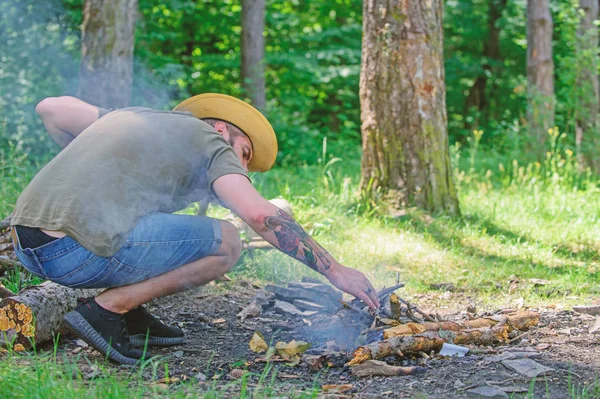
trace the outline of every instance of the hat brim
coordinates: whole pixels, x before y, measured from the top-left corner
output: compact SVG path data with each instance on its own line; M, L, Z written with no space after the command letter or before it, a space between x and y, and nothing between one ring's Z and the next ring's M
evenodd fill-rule
M231 96L215 93L205 93L190 98L175 106L174 111L184 111L191 112L196 118L208 118L219 119L231 123L241 129L250 139L252 143L253 154L248 166L249 171L265 172L271 168L275 162L278 150L277 138L271 125L265 117L254 107L243 101Z

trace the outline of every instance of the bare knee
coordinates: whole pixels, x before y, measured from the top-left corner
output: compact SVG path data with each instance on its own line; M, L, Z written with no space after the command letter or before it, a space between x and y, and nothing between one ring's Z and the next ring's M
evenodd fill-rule
M242 246L240 236L238 231L234 225L225 221L220 221L222 237L222 242L218 254L223 256L226 269L226 271L231 270L238 260L241 254Z

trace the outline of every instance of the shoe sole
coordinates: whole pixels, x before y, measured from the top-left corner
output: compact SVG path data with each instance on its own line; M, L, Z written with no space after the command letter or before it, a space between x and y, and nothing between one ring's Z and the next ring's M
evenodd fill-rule
M184 337L165 337L149 336L146 343L146 334L138 334L130 336L130 341L132 346L142 347L146 345L151 346L171 346L183 343L184 341Z
M95 330L81 314L73 310L65 315L64 320L73 333L95 349L112 360L119 363L129 365L134 365L140 361L141 359L127 357L123 355L110 346L108 342Z

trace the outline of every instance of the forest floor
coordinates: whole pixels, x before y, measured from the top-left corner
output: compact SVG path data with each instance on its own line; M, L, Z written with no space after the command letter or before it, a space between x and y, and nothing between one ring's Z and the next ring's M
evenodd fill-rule
M236 316L260 288L244 279L153 301L147 307L165 322L182 327L186 334L185 344L166 348L151 348L150 353L161 358L162 366L148 367L138 376L141 384L149 384L167 396L183 390L191 394L213 393L218 397L290 397L429 398L504 397L525 398L600 398L600 336L587 333L594 322L594 317L552 307L531 308L541 314L540 322L524 337L501 347L474 348L473 353L461 358L433 356L400 360L388 358L390 364L425 366L427 370L424 374L409 376L355 378L344 362L352 357L354 332L332 329L329 317L318 316L309 325L299 317L284 316L270 312L241 322ZM307 354L333 353L325 347L333 341L348 342L347 351L336 352L337 360L327 369L312 373L303 361L295 367L283 362L264 363L264 354L256 354L249 349L249 342L255 331L260 331L268 342L303 340L313 344ZM58 352L58 358L76 359L79 376L83 381L99 381L121 374L122 378L135 374L130 367L117 366L97 367L104 361L97 352L68 336L62 338L58 346L45 349ZM442 292L413 295L411 301L425 311L439 315L448 320L464 318L470 300L464 292ZM506 368L501 360L529 357L552 370L534 380ZM472 390L484 389L501 396L477 396ZM341 391L323 389L327 384L337 386ZM478 315L492 309L476 309Z

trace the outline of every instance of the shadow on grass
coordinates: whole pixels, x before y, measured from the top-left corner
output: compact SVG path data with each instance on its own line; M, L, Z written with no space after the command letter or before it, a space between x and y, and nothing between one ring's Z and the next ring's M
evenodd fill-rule
M563 245L546 243L535 239L530 236L501 227L486 218L471 214L459 218L441 217L432 219L417 212L408 214L397 220L399 227L409 225L413 231L419 234L430 237L443 248L456 250L466 256L481 259L482 267L506 268L506 274L526 274L538 277L563 276L567 277L582 276L595 281L600 280L600 271L594 271L582 266L568 263L573 262L598 262L600 258L600 251L594 248L587 247L578 252L573 252ZM546 263L524 258L518 254L514 256L505 256L489 253L465 242L467 237L461 230L470 226L475 226L481 237L494 238L502 244L528 244L540 248L551 249L560 265L550 265Z

